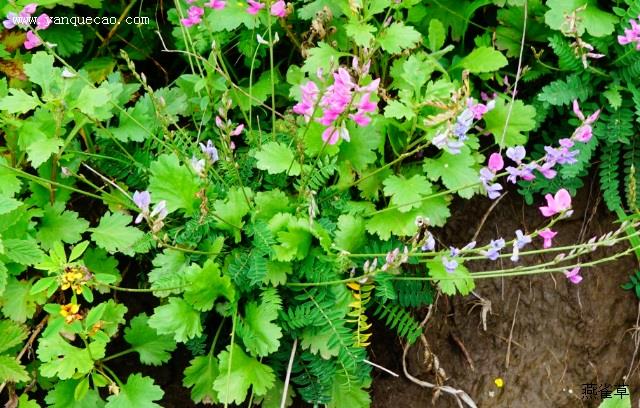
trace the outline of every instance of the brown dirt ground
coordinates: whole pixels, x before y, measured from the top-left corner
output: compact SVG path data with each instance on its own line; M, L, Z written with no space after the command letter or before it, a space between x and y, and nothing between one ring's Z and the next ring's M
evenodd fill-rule
M638 304L634 294L621 290L620 286L638 267L633 256L616 262L583 271L584 280L578 285L570 284L561 274L511 278L477 280L476 293L491 301L492 312L487 319L487 331L483 330L479 308L473 309L475 296L439 298L425 331L431 349L437 356L448 378L446 384L466 391L480 407L595 407L601 400L588 401L582 398L583 384L619 384L628 370L635 349L630 330L636 323ZM586 191L574 199L575 214L559 224L555 245L569 245L579 240L584 241L615 228L613 216ZM451 397L443 395L432 404L432 392L403 378L397 379L378 370L373 383L373 407L457 407ZM482 243L498 236L511 237L518 228L531 231L544 222L536 208L526 206L515 192L510 192L489 216L479 236L478 242ZM484 199L457 203L453 214L462 214L453 218L439 235L440 241L461 246L472 237L481 219L491 204ZM371 360L398 373L402 373L402 347L398 340L385 341L390 335L384 329L374 332ZM409 350L408 365L411 375L432 383L435 376L424 367L423 346L418 343ZM635 371L630 380L633 401L639 401L640 371ZM518 298L520 298L513 328L510 362L506 367L508 342ZM494 269L495 263L488 261L473 265L473 270ZM590 254L592 258L614 253L616 247ZM499 390L493 382L498 377L504 378L504 387ZM541 256L525 261L529 264L542 262L546 258ZM465 348L471 361L466 358L459 343ZM422 311L416 314L421 320L426 313ZM507 258L504 266L512 263Z

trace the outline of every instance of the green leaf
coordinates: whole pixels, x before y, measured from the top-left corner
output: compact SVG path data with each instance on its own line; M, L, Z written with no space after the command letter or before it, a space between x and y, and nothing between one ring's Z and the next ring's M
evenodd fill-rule
M519 100L514 101L506 132L502 141L503 131L507 121L507 117L509 113L509 106L503 98L498 98L494 109L486 113L484 117L486 125L486 131L492 133L497 144L502 147L508 147L525 144L527 140L527 136L522 132L527 132L535 128L535 121L536 111L534 107L526 104Z
M204 356L199 356L191 360L189 365L184 372L183 386L190 388L193 387L191 391L191 398L196 403L218 403L219 401L217 392L213 388L214 382L219 375L219 368L218 361L211 353Z
M315 328L306 327L302 334L301 343L302 349L307 350L313 354L319 354L323 359L328 360L332 357L338 356L340 349L340 343L333 341L330 347L330 342L333 337L333 333L328 330L323 330Z
M606 12L598 8L597 0L548 0L546 4L549 9L545 14L545 23L554 30L565 32L571 31L566 17L573 14L576 10L580 9L576 14L575 28L579 36L582 36L586 30L589 34L595 37L603 37L612 34L619 19L615 15Z
M101 331L105 333L108 337L111 337L117 333L118 326L125 323L124 316L128 309L125 305L117 303L112 299L105 302L101 303L90 310L85 318L85 324L90 327L99 322L101 323Z
M308 55L302 68L302 71L312 75L315 75L318 69L320 68L326 73L339 66L339 57L350 55L349 54L338 51L326 43L324 42L319 42L318 47L309 49L308 51Z
M37 306L46 302L46 296L44 293L38 294L30 294L32 283L25 281L19 281L14 278L10 278L7 284L3 295L0 299L3 314L8 318L17 322L23 323L34 315Z
M475 285L473 278L465 266L460 262L458 266L452 273L448 273L442 262L442 257L437 257L427 262L427 267L429 275L433 278L442 292L452 296L457 294L466 295L470 293L474 289Z
M200 183L198 177L190 171L188 167L181 165L177 157L172 154L163 154L155 161L151 163L150 167L151 175L149 185L149 190L151 193L153 202L156 203L162 200L166 201L167 209L170 213L179 209L183 209L187 215L191 215L195 210L197 206L197 199L196 195L200 187Z
M11 382L15 383L28 381L29 377L24 367L16 361L15 357L11 356L3 355L0 358L0 381L5 382Z
M53 24L48 28L39 32L45 42L46 41L57 45L55 49L56 53L62 57L68 57L74 54L80 53L83 49L83 30L79 29L72 29L62 24Z
M101 219L99 225L94 228L90 228L89 231L92 231L91 238L97 245L111 253L121 252L127 255L134 255L133 245L145 235L142 231L134 227L127 226L131 221L131 217L120 213L111 213L107 212Z
M368 47L374 39L374 34L377 30L373 25L358 21L351 21L344 26L347 35L352 38L356 45L363 47Z
M150 327L148 323L149 318L143 313L130 320L130 326L125 329L124 338L139 355L140 361L144 364L157 366L167 362L171 357L171 352L176 349L176 343L172 337L168 335L159 335L156 330Z
M397 100L392 100L385 106L384 116L387 118L405 119L410 120L415 117L415 113L412 108L408 106Z
M421 34L411 26L407 26L402 22L395 22L386 28L377 38L377 40L383 50L389 53L396 54L400 53L402 50L415 47L421 40Z
M20 89L11 88L9 91L10 95L6 96L0 100L0 110L3 110L13 114L19 113L20 114L24 114L34 109L42 103L40 101L36 94L29 95Z
M154 309L154 313L148 321L150 327L155 328L158 334L166 334L173 335L176 342L185 342L190 339L202 335L202 327L199 312L195 310L192 306L181 298L171 297L168 303L162 306L159 306Z
M157 255L152 262L154 269L149 273L148 278L151 284L151 288L155 290L154 295L158 297L166 297L172 294L182 293L185 290L179 288L186 285L186 273L189 265L184 253L176 250L166 249ZM174 288L171 290L159 290L163 288Z
M341 143L340 148L339 161L348 160L356 171L364 171L369 164L374 163L377 157L374 150L380 145L382 138L382 134L379 127L375 121L367 127L349 126L350 139L350 143Z
M110 108L110 104L111 94L108 88L104 87L95 88L93 85L88 85L83 88L75 101L73 107L78 109L83 113L91 118L94 118L100 120L106 120L111 117ZM108 109L100 109L104 107Z
M280 343L279 339L283 336L279 325L273 322L278 318L278 312L281 308L281 300L275 289L266 289L262 295L262 300L259 304L253 301L248 302L245 306L244 315L238 326L238 332L249 352L253 355L264 357L278 350Z
M253 193L248 187L236 187L229 190L226 200L216 200L214 203L214 213L217 215L216 220L216 228L233 234L236 243L240 242L241 236L240 232L244 224L243 217L248 214L250 209L247 200L251 200Z
M214 32L225 31L232 31L243 25L250 30L258 26L260 20L246 11L246 4L243 2L236 2L228 1L224 8L211 13L207 13L207 28ZM187 12L185 7L183 12Z
M155 385L154 380L150 377L146 377L140 374L132 374L127 378L127 382L121 387L118 394L109 396L105 408L163 408L154 402L160 400L164 396L164 392L159 386Z
M391 197L390 204L391 207L397 207L398 211L403 212L407 212L414 208L419 208L422 204L420 200L425 195L430 194L431 190L431 185L423 175L415 175L409 179L402 176L391 175L383 181L384 189L384 194Z
M53 206L49 205L44 207L44 212L37 230L36 237L40 243L43 249L48 250L52 247L53 242L60 241L71 244L78 242L82 239L81 234L85 232L89 227L89 222L79 217L77 212L66 210L64 204L60 202L56 202Z
M602 94L607 100L612 108L616 110L622 106L622 96L620 92L620 88L615 85L610 85L607 90L602 93Z
M478 47L462 59L459 64L465 69L472 73L480 73L497 71L499 69L509 64L506 58L501 52L489 47Z
M331 391L331 402L327 404L327 408L339 408L343 407L356 408L366 408L370 407L371 399L368 391L361 386L349 382L345 375L340 372L338 372L333 381L333 385Z
M20 191L22 183L14 171L12 171L5 157L0 157L0 194L3 196L9 197ZM3 166L8 166L8 168Z
M40 371L43 376L52 378L57 377L60 379L69 379L73 377L77 374L81 375L89 373L94 367L94 359L98 360L105 356L105 343L100 341L94 341L89 344L89 349L76 347L66 342L62 337L57 334L54 334L40 339L37 351L38 358L43 363L40 367Z
M24 64L24 70L30 81L41 86L45 91L49 88L54 79L53 76L60 73L59 69L54 69L54 56L44 51L37 51L32 57L30 63Z
M89 389L82 399L78 400L74 399L74 392L79 382L78 380L66 380L57 382L53 388L46 395L45 400L50 408L99 408L104 407L104 402L100 397L98 393L95 389Z
M218 357L220 363L219 368L221 374L214 382L213 389L218 392L219 399L221 403L229 404L230 403L241 404L246 398L249 388L253 386L253 391L256 396L263 396L275 384L275 376L272 368L267 365L263 364L255 358L248 356L237 344L227 346L227 349L221 352Z
M630 393L628 387L624 386L624 394L620 393L615 393L609 397L605 398L597 408L632 408Z
M4 239L3 243L5 250L5 255L12 261L26 265L34 265L41 261L44 255L43 251L38 246L35 240L31 239L26 240L16 239Z
M445 151L436 159L424 159L423 169L429 178L434 181L441 179L446 188L455 191L463 198L471 198L474 193L474 187L468 187L463 189L461 188L479 182L479 175L475 160L472 156L469 148L465 147L459 154L454 155Z
M429 49L432 51L436 51L442 48L444 44L446 37L446 33L443 24L439 20L435 19L431 19L429 23L428 32L428 37Z
M296 160L293 151L283 143L279 142L270 142L265 144L254 154L257 161L257 169L265 170L270 174L276 174L286 172L288 171L287 175L296 176L300 174L301 168L300 163Z
M119 126L108 129L115 138L123 142L131 141L140 142L144 141L148 136L148 132L152 132L157 125L155 112L151 98L146 96L140 98L133 107L128 108L124 111L120 112L119 117Z
M0 215L8 213L14 210L22 205L22 202L13 198L5 196L0 196Z
M232 302L235 300L235 290L230 278L222 275L219 266L211 260L207 260L201 269L198 265L192 265L187 274L187 278L188 284L184 294L184 299L193 306L196 310L203 311L208 311L212 309L216 300L221 296Z
M42 164L48 160L51 155L59 151L59 147L63 145L63 141L59 138L55 137L45 132L52 130L46 128L47 123L25 122L20 131L20 137L19 144L27 153L29 159L33 167L37 168Z
M338 219L338 229L336 230L334 243L338 249L352 252L360 248L366 243L365 230L365 225L364 220L360 217L348 214L342 214Z
M0 320L0 333L2 333L2 336L0 336L0 353L4 353L6 351L22 343L27 337L28 333L25 327L13 321L9 320Z
M40 408L40 406L36 401L32 400L30 400L28 394L24 393L19 397L18 402L18 408Z

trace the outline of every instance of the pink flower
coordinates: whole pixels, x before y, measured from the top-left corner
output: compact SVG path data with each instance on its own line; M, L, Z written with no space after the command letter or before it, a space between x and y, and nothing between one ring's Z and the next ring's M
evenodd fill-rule
M333 126L330 126L323 132L322 137L323 141L329 144L329 145L333 145L337 143L340 138L341 138L347 141L350 141L349 131L343 126L337 129Z
M357 106L358 110L359 110L366 113L370 113L375 111L377 107L376 103L370 101L370 93L366 92L368 93L363 94Z
M544 239L543 240L543 248L550 248L552 245L552 240L557 234L557 232L552 230L548 228L545 229L539 232L539 236Z
M32 3L25 5L22 11L30 15L32 14L36 11L37 5L36 3Z
M293 107L293 112L300 115L304 115L307 123L313 113L314 107L317 101L319 92L317 85L312 81L310 81L300 87L301 91L302 101Z
M51 24L52 20L51 19L47 14L44 13L39 16L38 15L37 20L36 19L37 24L36 28L39 30L43 30L48 28Z
M367 116L364 112L360 111L359 110L356 114L352 114L348 116L359 126L364 127L368 125L371 121L371 118Z
M555 196L551 196L551 194L546 194L545 197L547 201L547 205L538 208L545 217L550 217L554 215L565 211L571 208L571 197L566 189L562 188L556 192Z
M239 124L230 134L230 136L237 136L241 134L244 129L244 124Z
M575 132L574 134L574 138L579 141L585 143L589 141L592 137L592 127L589 125L583 125L579 127L578 127Z
M265 4L252 0L246 0L249 5L249 6L247 10L248 13L254 15L258 13L259 11L265 7Z
M26 40L23 45L24 45L25 49L29 50L37 47L41 45L42 41L35 35L33 31L28 31L26 35Z
M635 20L629 20L631 27L630 29L625 29L625 36L618 36L618 41L620 45L625 45L636 42L636 48L640 51L640 27ZM640 16L638 16L639 21L640 20Z
M502 156L498 153L494 153L490 155L488 162L488 168L494 173L495 173L501 170L504 166L504 162Z
M284 0L277 0L271 7L271 15L282 18L286 17L286 11L287 6Z
M202 22L202 17L204 14L204 9L200 7L196 6L191 6L188 11L188 17L181 19L181 23L186 27L190 27L198 24Z
M542 173L544 177L548 179L552 179L556 176L557 172L553 169L555 163L551 162L546 162L542 165L538 165L536 168Z
M578 284L582 281L583 277L579 275L580 269L579 265L576 267L570 270L564 272L564 274L570 282L574 284Z
M217 0L211 0L207 3L205 3L205 6L211 8L211 9L220 10L225 8L226 2L227 1Z

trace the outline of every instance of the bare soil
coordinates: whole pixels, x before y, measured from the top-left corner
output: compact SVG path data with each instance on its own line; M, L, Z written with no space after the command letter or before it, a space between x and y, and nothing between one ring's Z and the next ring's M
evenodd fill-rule
M431 352L436 355L448 378L445 384L466 391L480 407L595 407L601 402L599 394L594 400L583 399L583 384L629 384L634 402L639 400L640 373L636 369L628 381L624 380L630 366L635 347L632 334L638 314L638 301L631 292L623 291L620 287L637 269L637 262L632 256L612 263L582 271L584 279L579 285L573 285L561 274L544 274L524 277L477 280L475 293L491 302L492 313L487 316L487 331L483 329L480 307L474 307L478 299L474 296L446 298L440 297L426 326L425 333ZM570 245L616 228L615 218L586 191L574 199L575 214L556 226L559 233L554 241L555 245ZM373 407L457 407L452 397L443 394L432 403L433 392L402 377L397 379L378 370L373 383ZM544 221L536 207L527 207L516 193L511 192L490 213L479 235L480 244L501 236L508 240L518 228L531 232ZM474 234L481 219L491 204L484 199L457 203L456 215L439 234L440 241L449 245L464 245ZM372 360L402 375L402 345L382 329L374 334ZM433 371L426 368L423 345L418 342L409 351L407 359L408 370L414 376L431 383L435 381ZM497 268L494 261L473 264L473 271ZM616 252L616 247L590 254L584 261ZM532 257L525 264L543 263L547 256ZM499 389L493 381L500 376L505 385ZM421 320L426 314L425 310L415 314ZM504 259L504 266L508 268L512 261Z

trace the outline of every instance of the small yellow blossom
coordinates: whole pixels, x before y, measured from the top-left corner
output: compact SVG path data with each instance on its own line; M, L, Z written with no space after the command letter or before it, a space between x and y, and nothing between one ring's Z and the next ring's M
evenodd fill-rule
M500 377L499 377L495 379L494 382L496 386L496 387L501 388L504 386L504 380Z
M69 304L61 306L60 315L64 317L67 324L72 323L73 321L82 319L82 316L78 312L81 307L77 304L69 303Z

